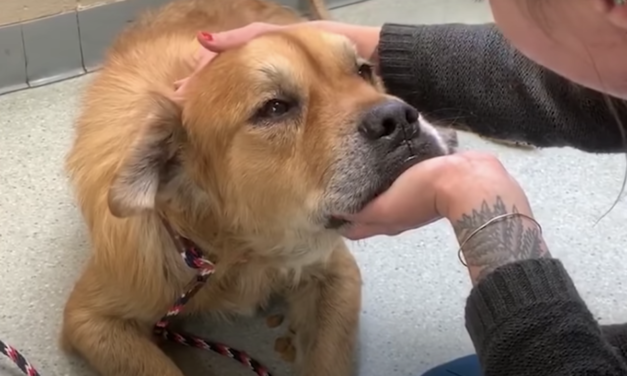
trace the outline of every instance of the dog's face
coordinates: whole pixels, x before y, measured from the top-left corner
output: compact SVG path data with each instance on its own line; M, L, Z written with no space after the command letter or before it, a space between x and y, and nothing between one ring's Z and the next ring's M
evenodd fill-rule
M399 99L386 94L371 65L357 56L354 46L344 37L302 27L262 36L237 49L221 54L189 83L182 104L177 105L160 97L147 125L120 171L109 195L109 202L113 213L122 217L142 209L153 209L156 201L185 197L199 205L210 204L222 220L251 229L272 226L287 226L300 229L321 229L340 225L332 218L339 213L355 213L385 189L411 164L452 152L456 140L448 139L422 120L416 110ZM206 200L192 198L202 195Z

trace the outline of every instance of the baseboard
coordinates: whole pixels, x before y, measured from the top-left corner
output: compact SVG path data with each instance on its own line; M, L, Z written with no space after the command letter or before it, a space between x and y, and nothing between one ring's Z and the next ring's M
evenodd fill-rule
M15 91L39 86L82 75L98 69L106 49L120 30L134 19L137 14L143 10L163 5L170 0L126 0L101 6L5 26L0 26L0 95ZM303 12L308 8L305 0L276 0ZM331 9L367 0L326 0L328 7Z

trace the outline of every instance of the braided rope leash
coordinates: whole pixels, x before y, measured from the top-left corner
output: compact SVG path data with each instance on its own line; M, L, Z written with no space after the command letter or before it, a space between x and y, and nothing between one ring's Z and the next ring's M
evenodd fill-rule
M215 271L215 265L203 257L198 247L190 240L182 237L174 231L164 219L163 224L174 242L180 254L187 266L198 271L197 275L191 282L186 290L176 301L172 307L154 326L153 333L165 339L185 346L212 351L235 360L252 370L258 376L272 376L264 366L252 358L246 353L220 343L211 342L196 336L174 332L168 329L169 321L181 312L187 302L200 290ZM11 360L26 376L41 376L38 372L24 356L16 349L0 340L0 352Z
M18 350L0 340L0 352L3 354L16 364L16 365L25 375L30 376L41 376L38 372Z
M199 270L197 275L188 288L177 300L171 309L156 323L153 331L155 335L160 336L166 339L186 346L213 351L217 353L231 358L239 362L247 367L259 376L272 376L266 368L243 351L237 350L223 344L208 341L201 338L189 335L172 332L167 328L171 319L179 314L182 310L184 306L201 288L215 271L215 265L205 258L204 258L198 247L191 241L181 236L173 230L167 221L163 220L163 224L173 241L187 266L193 269Z

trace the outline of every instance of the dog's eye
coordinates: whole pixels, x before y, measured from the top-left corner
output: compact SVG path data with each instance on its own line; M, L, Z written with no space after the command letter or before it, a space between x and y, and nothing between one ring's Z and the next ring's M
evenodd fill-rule
M289 112L292 107L291 103L287 101L278 99L273 99L266 102L257 112L257 118L271 119L279 117Z
M287 97L276 97L265 102L261 106L257 108L250 121L254 124L259 126L264 125L270 125L279 122L287 121L289 119L298 114L298 100Z
M367 80L371 79L373 75L373 69L371 65L366 63L364 63L359 65L358 70L358 75Z

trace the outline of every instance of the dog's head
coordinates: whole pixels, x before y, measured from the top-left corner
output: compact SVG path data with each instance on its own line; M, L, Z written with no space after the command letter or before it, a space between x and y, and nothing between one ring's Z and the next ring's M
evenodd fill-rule
M355 213L389 186L409 165L451 152L456 140L448 139L424 121L416 110L399 99L386 94L371 65L359 57L352 43L344 37L302 27L262 36L237 49L222 53L189 82L183 102L177 103L158 95L152 96L146 123L120 169L109 193L109 204L114 216L126 216L173 201L210 210L231 225L253 230L264 227L286 226L302 230L320 230L341 225L332 215L340 213Z

